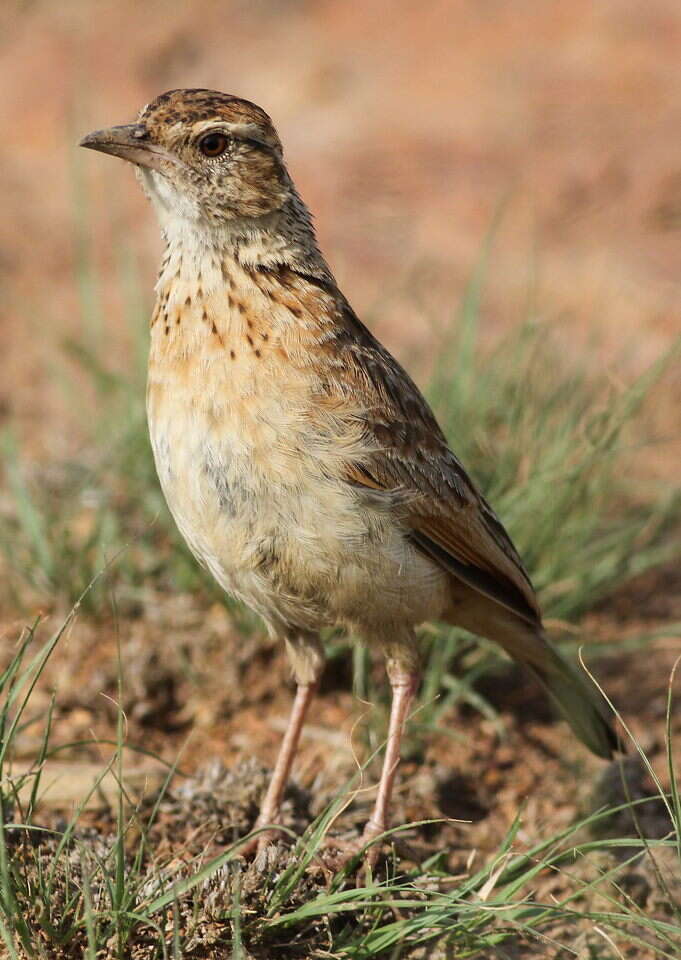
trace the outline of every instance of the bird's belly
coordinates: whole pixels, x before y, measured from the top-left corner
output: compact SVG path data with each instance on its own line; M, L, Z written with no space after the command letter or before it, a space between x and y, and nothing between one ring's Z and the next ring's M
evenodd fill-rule
M272 485L268 483L267 472L259 469L260 447L254 435L244 436L235 416L225 407L218 422L198 403L183 403L180 397L168 398L149 411L149 430L158 477L169 509L183 537L198 560L211 571L224 588L252 605L258 605L253 582L262 563L263 546L277 528L285 526L285 517L275 515L272 504Z
M309 426L302 430L298 413L270 405L221 404L219 415L196 397L183 397L181 390L169 390L148 400L150 436L159 479L170 510L191 551L227 591L261 614L275 630L314 629L343 622L367 633L375 626L436 617L445 603L445 582L435 565L414 550L390 516L361 504L352 488L339 477L333 480L333 465L324 453L324 444Z

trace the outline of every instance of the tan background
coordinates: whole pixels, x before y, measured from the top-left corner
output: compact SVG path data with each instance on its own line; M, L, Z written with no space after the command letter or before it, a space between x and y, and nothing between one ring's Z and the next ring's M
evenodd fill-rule
M614 379L628 378L655 357L678 329L681 269L681 8L676 0L572 0L571 4L533 0L314 2L84 2L5 2L0 13L0 83L2 215L0 219L0 288L2 292L0 412L20 419L24 444L53 456L73 447L77 434L61 389L54 384L55 349L65 334L82 335L75 265L79 243L92 252L99 272L104 342L114 364L124 366L129 345L121 313L120 252L138 262L144 293L149 299L160 245L155 224L128 168L76 149L78 137L94 127L130 120L147 100L173 86L211 86L251 98L268 109L280 130L292 172L316 217L322 244L354 306L422 379L439 330L455 317L464 284L474 267L496 210L506 202L484 300L484 329L490 333L525 316L530 302L537 316L555 325L569 353L581 352L585 365L609 365ZM659 429L671 436L678 397L669 378L658 404ZM670 468L670 446L649 453L663 472Z

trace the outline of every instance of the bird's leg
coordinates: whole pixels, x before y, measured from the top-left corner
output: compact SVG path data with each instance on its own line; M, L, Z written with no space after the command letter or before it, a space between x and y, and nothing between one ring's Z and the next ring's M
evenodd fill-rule
M392 701L386 750L376 798L372 814L364 829L362 840L364 844L385 832L389 824L389 812L392 794L401 752L401 745L405 723L419 683L420 675L417 667L412 666L400 659L388 658L387 670L392 692Z
M290 716L264 800L254 828L276 823L279 819L281 804L299 742L307 711L316 691L324 664L323 650L318 637L309 635L298 635L286 638L287 650L297 685L297 690ZM260 850L271 841L270 832L257 835L257 846Z
M298 745L308 707L315 693L317 684L298 684L294 702L287 726L256 824L256 827L276 823L280 813L281 802L288 780L292 764Z
M392 699L386 750L373 811L359 840L346 841L328 837L327 846L334 847L339 851L339 855L333 858L332 863L338 869L355 856L369 843L388 829L391 798L400 758L401 744L405 723L420 680L419 660L415 639L411 634L408 642L397 643L393 642L386 646L387 671L392 691ZM374 843L366 853L366 861L371 865L375 864L380 847Z
M364 829L360 843L361 848L387 830L389 825L389 813L392 794L401 752L401 745L405 723L419 683L420 675L416 647L413 641L407 645L389 645L386 650L387 658L387 671L392 692L392 701L386 750L376 798L372 814ZM375 863L378 855L378 846L374 845L368 850L367 859L370 864Z

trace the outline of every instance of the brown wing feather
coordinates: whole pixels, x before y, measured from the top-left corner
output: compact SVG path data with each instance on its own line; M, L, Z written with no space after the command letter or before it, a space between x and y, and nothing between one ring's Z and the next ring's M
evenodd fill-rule
M305 339L304 362L315 352L325 359L318 366L321 390L332 404L354 411L348 415L361 424L366 453L344 465L348 482L395 510L414 544L447 571L534 626L540 625L540 615L534 591L510 538L451 450L425 399L406 372L362 324L328 275L280 265L256 268L258 279L295 294L296 300L315 320L314 326L301 328L301 337Z
M360 393L365 404L362 416L368 451L361 460L347 464L347 480L355 486L376 492L384 491L395 497L396 507L416 546L455 576L535 626L541 619L534 591L519 556L503 526L474 485L451 450L425 399L404 370L361 323L347 303L341 302L337 319L338 339L343 340L343 367L336 369L329 389L355 397Z

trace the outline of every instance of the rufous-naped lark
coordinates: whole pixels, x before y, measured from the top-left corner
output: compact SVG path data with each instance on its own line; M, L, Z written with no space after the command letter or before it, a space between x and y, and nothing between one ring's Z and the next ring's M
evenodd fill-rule
M609 758L616 742L601 698L546 641L535 593L510 538L451 450L429 407L410 377L356 316L318 248L311 219L286 169L280 140L266 112L247 100L203 88L168 91L143 108L135 123L94 131L80 145L131 161L159 219L165 245L151 324L147 400L149 430L159 479L173 517L192 551L226 591L259 613L271 633L285 642L297 687L293 710L257 823L277 824L281 801L306 714L324 663L319 630L338 624L383 651L393 695L387 746L373 811L360 842L367 845L386 830L403 728L420 676L415 626L427 619L445 621L494 640L538 677L577 735L596 754Z

